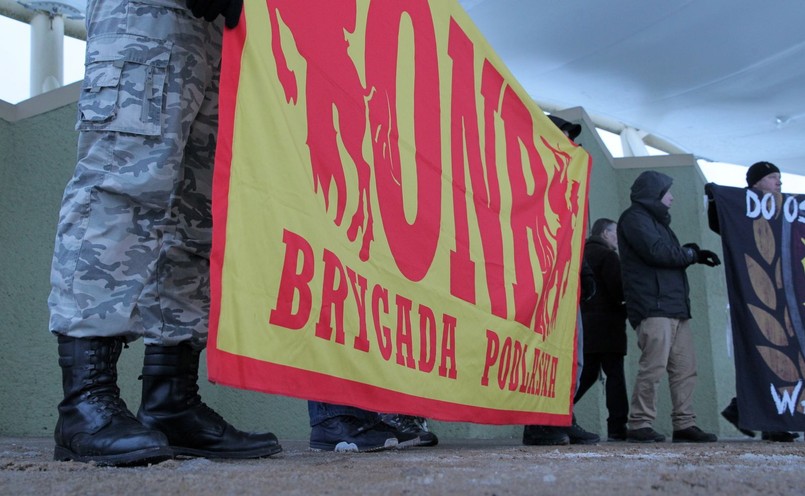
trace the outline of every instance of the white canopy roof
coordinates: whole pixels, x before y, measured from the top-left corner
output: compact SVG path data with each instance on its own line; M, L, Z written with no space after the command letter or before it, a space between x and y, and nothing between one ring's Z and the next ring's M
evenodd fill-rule
M704 159L747 165L760 160L772 161L785 171L805 175L805 1L799 0L563 0L458 0L527 91L546 111L581 106L599 123L608 122L632 128ZM0 0L0 13L20 17L26 10L13 0Z
M655 0L459 0L486 38L530 95L546 107L562 108L581 106L592 116L616 121L667 141L703 159L749 165L758 160L771 161L787 172L805 174L805 3L801 0Z

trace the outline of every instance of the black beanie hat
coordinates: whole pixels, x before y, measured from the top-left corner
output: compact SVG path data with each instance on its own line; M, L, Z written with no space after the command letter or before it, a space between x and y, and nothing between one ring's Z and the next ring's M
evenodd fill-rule
M770 162L761 161L755 163L749 167L746 174L747 186L750 187L754 186L757 182L761 180L766 176L772 173L778 173L780 172L779 168Z
M573 141L578 137L582 130L581 125L571 123L563 119L553 115L548 115L548 118L562 131L567 133L569 138Z

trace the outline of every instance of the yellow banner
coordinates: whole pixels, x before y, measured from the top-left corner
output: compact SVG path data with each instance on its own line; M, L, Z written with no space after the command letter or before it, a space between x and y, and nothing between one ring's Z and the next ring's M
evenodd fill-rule
M579 275L591 159L550 122L507 70L455 0L369 0L337 1L247 0L239 27L225 34L221 89L221 117L214 187L214 236L209 371L213 382L380 411L416 414L436 419L498 424L567 424L575 378L575 337Z

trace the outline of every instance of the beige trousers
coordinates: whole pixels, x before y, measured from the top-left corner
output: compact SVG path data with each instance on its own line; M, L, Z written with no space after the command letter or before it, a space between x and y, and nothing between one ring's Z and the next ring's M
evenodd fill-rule
M652 426L657 414L656 409L657 386L666 370L668 374L672 406L673 410L671 416L674 430L681 430L696 424L692 405L696 376L696 364L694 344L688 318L683 320L660 317L653 317L642 320L637 329L638 345L642 353L632 395L628 427L633 430Z

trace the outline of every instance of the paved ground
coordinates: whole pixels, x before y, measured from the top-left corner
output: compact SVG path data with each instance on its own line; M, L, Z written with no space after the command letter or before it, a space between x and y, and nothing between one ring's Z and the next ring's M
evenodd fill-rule
M662 443L650 445L605 442L597 446L525 447L516 440L473 441L444 439L438 446L365 454L343 454L311 452L304 441L283 441L284 452L268 459L231 462L200 459L174 459L149 467L127 468L107 468L77 463L52 461L52 439L37 438L0 438L0 494L74 495L159 494L194 495L248 494L331 495L375 494L394 495L444 494L471 495L577 495L590 496L643 494L704 495L730 494L797 495L805 493L805 441L785 444L746 440L736 440L704 445Z

